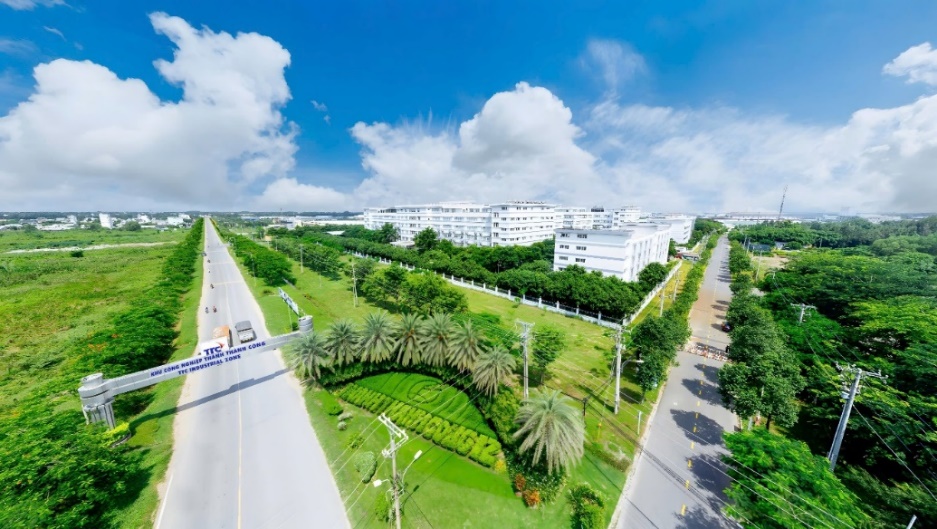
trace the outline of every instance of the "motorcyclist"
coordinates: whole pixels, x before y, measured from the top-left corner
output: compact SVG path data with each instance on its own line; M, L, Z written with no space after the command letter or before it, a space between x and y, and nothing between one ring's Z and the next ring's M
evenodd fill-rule
M213 306L213 312L217 312L217 310L215 306Z
M208 312L208 308L206 305L205 310L206 315Z
M213 290L214 286L213 288L213 283L210 283L210 286Z

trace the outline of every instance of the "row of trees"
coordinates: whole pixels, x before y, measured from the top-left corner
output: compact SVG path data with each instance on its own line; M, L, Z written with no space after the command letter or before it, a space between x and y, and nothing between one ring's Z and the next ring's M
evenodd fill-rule
M500 345L487 346L484 334L469 321L457 322L449 313L437 312L425 317L407 313L397 321L384 312L376 312L368 315L360 327L348 320L335 321L326 332L313 331L303 336L290 350L291 365L309 382L320 383L325 379L325 371L347 368L355 364L368 364L388 369L399 368L411 369L421 366L458 373L456 378L471 379L471 389L489 398L496 397L516 368L516 357ZM566 397L555 391L536 392L517 409L513 421L516 428L511 435L519 453L529 457L531 464L544 466L549 474L565 469L579 461L583 454L585 429L578 408ZM503 437L503 429L495 422L496 431Z
M610 319L619 319L631 314L647 294L666 276L667 268L657 263L651 263L640 273L638 282L625 282L615 277L605 277L599 272L588 272L580 266L570 266L561 271L552 271L553 241L545 241L526 247L455 247L449 241L438 240L432 230L420 238L422 250L409 250L370 240L350 237L357 231L346 232L346 236L334 236L321 231L304 229L290 230L275 229L269 231L278 237L279 244L297 261L300 257L298 247L299 241L303 241L304 255L315 246L352 251L454 276L510 291L515 294L541 298L547 303L560 303L568 307L578 307L585 313L600 314ZM318 266L311 258L311 266Z
M859 217L839 222L827 222L796 223L789 221L775 221L739 228L731 234L731 239L740 242L746 239L756 243L769 244L784 242L790 248L798 249L809 246L837 248L863 247L870 251L880 255L887 255L897 249L909 249L937 256L937 215L921 219L872 223Z
M790 427L796 422L798 409L797 396L804 386L797 357L785 342L785 338L769 311L759 306L758 298L751 293L751 271L746 250L738 242L733 242L730 250L729 267L733 277L732 286L734 296L727 312L727 321L731 327L730 335L732 342L728 355L730 362L719 370L720 393L725 403L743 419L759 415L766 416L768 428L773 420L783 427Z
M110 378L162 363L172 355L175 327L182 308L181 295L191 287L203 233L203 221L199 219L183 241L174 248L163 264L159 280L146 292L135 299L132 307L116 314L106 326L71 344L65 355L68 360L49 373L54 374L0 414L0 490L0 527L43 527L96 528L108 526L117 508L134 500L147 473L140 452L125 445L111 449L112 437L99 426L88 426L72 400L76 382L86 374L102 371Z
M850 248L805 250L793 256L784 268L766 276L758 286L766 294L761 298L750 295L752 280L747 255L735 244L730 260L735 296L726 318L733 327L730 354L740 367L728 366L719 374L725 398L741 408L775 414L777 423L793 424L786 430L791 440L759 430L729 436L736 482L729 492L741 516L760 527L782 527L791 510L775 507L753 492L788 494L764 479L756 479L759 473L774 482L795 484L800 497L796 504L807 503L815 516L825 516L820 508L857 527L902 527L916 514L919 524L932 525L937 518L937 437L933 436L937 418L937 330L937 269L934 258L919 251L933 235L927 220L891 224L876 237L898 229L922 230L922 235L895 235L875 240L865 236L878 229L854 222L825 225L828 229L855 237L847 244L866 244ZM886 384L874 378L864 379L843 444L835 477L821 456L828 451L843 405L841 394L845 380L838 376L836 365L854 364L867 371L878 371L888 376ZM895 239L908 240L908 245L894 245ZM801 313L801 302L814 306Z
M244 236L226 234L231 240L234 252L251 274L264 280L268 285L275 286L282 285L287 281L295 281L292 272L292 265L284 255L259 244Z

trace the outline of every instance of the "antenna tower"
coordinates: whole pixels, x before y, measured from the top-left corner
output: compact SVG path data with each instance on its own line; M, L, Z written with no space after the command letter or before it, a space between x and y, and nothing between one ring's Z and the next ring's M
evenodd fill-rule
M786 193L788 189L788 185L785 185L779 210L777 221L780 221L782 216L785 198L786 198Z

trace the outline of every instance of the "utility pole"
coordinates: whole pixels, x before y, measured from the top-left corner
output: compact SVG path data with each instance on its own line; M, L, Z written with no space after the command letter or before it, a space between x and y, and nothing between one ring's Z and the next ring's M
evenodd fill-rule
M523 328L521 336L523 351L523 380L524 384L523 395L525 400L529 398L528 379L528 363L529 341L530 330L534 324L516 320Z
M625 329L625 320L623 319L618 329L616 336L616 348L615 371L615 385L614 408L614 412L617 416L620 406L620 384L622 360L622 352L625 346L622 335L623 332L627 332L630 334L629 330Z
M664 296L665 292L663 291L665 290L662 286L660 294L660 302L659 317L662 317L664 304Z
M679 278L676 278L675 281L674 289L672 295L672 302L675 302L676 297L679 283Z
M841 370L845 373L852 372L856 374L848 394L845 390L842 396L847 399L843 409L834 440L828 456L830 463L830 472L834 471L845 432L854 402L859 389L862 375L885 379L886 378L879 373L864 372L863 369L852 366Z
M358 300L356 286L356 278L354 258L352 258L351 263L352 270L353 274L353 286L354 306L357 307L357 302Z
M807 308L816 309L816 307L812 305L807 305L803 303L798 304L793 303L789 304L794 307L800 307L800 311L799 315L798 324L802 324L805 315L805 311Z
M303 246L301 242L299 246L300 251L301 263L301 275L303 272Z
M406 432L394 424L384 413L377 418L387 427L390 438L390 444L389 448L382 450L382 455L386 458L391 459L392 465L392 483L394 510L394 517L397 529L401 529L400 506L399 499L400 491L398 490L399 484L397 472L396 458L396 454L399 449L408 439Z

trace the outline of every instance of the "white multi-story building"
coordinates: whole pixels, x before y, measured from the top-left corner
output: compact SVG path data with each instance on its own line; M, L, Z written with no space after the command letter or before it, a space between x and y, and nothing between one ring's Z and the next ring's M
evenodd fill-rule
M625 207L613 208L595 207L591 208L592 220L592 229L621 229L623 225L630 223L638 222L640 215L640 208L636 206L623 206Z
M113 223L112 219L110 215L106 213L99 213L99 220L102 228L110 229L113 228Z
M412 241L418 233L430 227L442 238L450 241L457 245L500 246L525 245L552 238L555 226L554 205L540 202L524 202L516 201L487 205L465 202L447 202L418 205L405 205L382 208L366 208L364 212L364 225L369 229L379 229L388 222L397 229L402 241Z
M670 227L670 238L674 240L677 244L686 244L690 239L695 223L696 217L692 216L676 214L655 214L641 220L646 222L662 224L668 224Z
M593 228L594 220L594 212L588 208L580 207L556 207L554 216L555 224L555 228L589 229Z
M578 265L589 271L599 271L604 275L618 277L625 281L636 281L641 271L651 262L666 263L670 236L670 226L666 224L636 223L626 223L620 229L604 230L595 230L557 229L553 269L559 271L571 265Z

